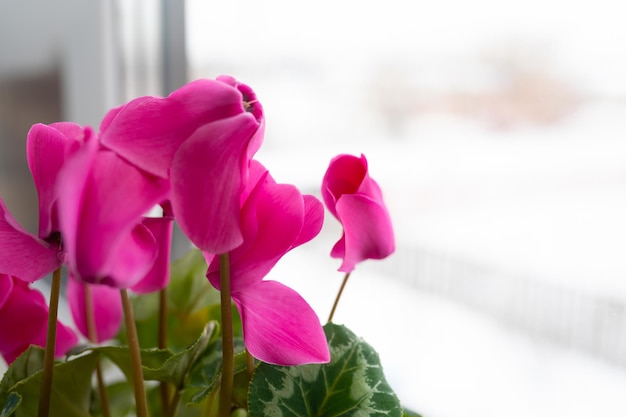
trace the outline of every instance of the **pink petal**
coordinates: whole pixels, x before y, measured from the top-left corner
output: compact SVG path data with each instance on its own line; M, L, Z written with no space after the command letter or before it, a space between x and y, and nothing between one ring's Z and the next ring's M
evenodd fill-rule
M90 130L85 130L80 126L73 123L64 122L49 125L39 124L32 125L27 137L27 159L38 194L39 212L39 235L42 239L46 239L54 232L58 232L59 230L55 204L57 199L56 184L58 174L66 159L77 150L84 141L86 136L90 136Z
M258 122L248 113L242 113L237 116L207 124L199 128L177 151L170 171L172 184L171 201L173 211L181 229L196 246L209 253L224 253L240 245L243 239L239 222L240 196L244 188L248 173L248 163L247 159L248 146L258 129Z
M144 218L143 225L147 227L154 237L158 246L158 253L151 269L138 283L131 287L132 291L139 293L148 293L161 290L166 287L169 281L169 267L173 222L173 218L169 217L163 217L159 218Z
M13 278L9 275L4 274L0 274L0 310L8 299L13 289Z
M326 172L322 182L322 195L326 206L333 215L337 217L335 206L338 199L345 194L353 194L357 192L367 174L367 162L364 156L360 158L350 155L342 154L333 158Z
M61 357L67 354L68 351L78 343L78 338L73 330L69 327L65 325L60 321L57 321L55 345L55 357ZM38 337L30 343L44 348L46 344L47 328L44 328Z
M95 159L99 147L96 141L91 141L82 148L67 162L59 173L57 184L57 193L59 197L58 205L59 207L59 226L61 230L64 250L69 255L67 261L72 270L76 271L76 253L80 247L78 241L85 190L89 181L90 171Z
M116 335L120 328L123 316L120 293L118 289L103 285L95 285L82 283L70 275L67 288L67 297L73 319L79 331L89 340L87 320L85 289L88 286L90 290L93 308L94 319L98 343L112 339Z
M112 152L104 150L99 151L88 144L66 164L59 176L59 197L60 223L68 260L72 271L77 274L77 278L92 283L106 282L110 285L127 288L143 277L152 266L157 250L153 235L140 224L143 214L167 196L168 182L142 172Z
M98 275L92 275L101 277L98 281L104 284L118 288L132 288L140 282L142 278L146 277L153 268L154 263L158 256L159 246L155 238L147 227L142 224L137 224L130 233L122 235L118 241L118 245L110 248L110 257L107 264L103 265Z
M240 206L243 206L250 195L263 181L267 181L271 183L277 183L272 177L267 169L261 163L254 159L250 159L247 180L246 178L244 189L240 197Z
M47 311L45 299L42 294L37 291L30 289L26 283L14 279L14 287L8 299L0 310L0 352L8 363L12 362L15 358L25 350L32 341L39 336L42 330L46 328L47 322Z
M204 258L207 265L211 265L211 264L214 260L218 258L218 256L214 254L211 254L207 252L202 252L202 254ZM218 281L215 287L218 289L219 289L219 278Z
M59 249L29 234L13 218L2 200L0 198L0 273L16 276L25 281L31 282L39 279L58 268L62 264Z
M245 111L253 115L259 124L258 128L254 135L251 139L248 146L246 158L247 160L251 160L252 158L261 147L263 140L265 128L265 123L263 109L255 93L252 88L230 76L224 75L217 77L217 80L232 86L240 92L244 106Z
M301 194L294 186L285 184L277 184L265 175L250 195L241 211L242 227L244 243L230 252L230 262L231 286L233 291L243 291L247 286L254 285L265 276L285 253L292 248L302 229L304 218L304 202ZM219 288L219 260L216 259L209 267L208 278L213 285Z
M101 123L101 141L103 145L115 151L133 164L161 178L168 178L168 171L175 153L179 146L198 128L209 123L244 113L241 93L231 85L215 80L198 80L184 86L170 94L167 98L147 97L139 98L109 112Z
M303 195L305 210L304 220L302 229L296 240L292 245L292 248L299 246L311 240L319 234L323 225L324 217L324 208L321 202L316 197L309 195Z
M379 186L369 175L367 161L364 155L360 157L344 154L333 158L324 177L322 185L322 194L326 205L330 212L342 223L344 229L342 238L336 243L331 252L331 256L344 259L339 271L348 272L353 270L356 264L366 259L382 259L393 253L395 246L393 229L388 211L384 203L382 193Z
M275 281L263 281L241 293L233 293L233 297L237 305L242 319L245 344L250 353L255 357L267 363L287 366L314 363L327 363L330 359L326 338L319 320L315 313L302 297L293 290Z
M69 350L73 347L77 345L78 339L75 332L69 327L65 325L60 321L57 321L57 330L55 346L55 357L60 357L66 355ZM45 336L41 342L40 346L45 346ZM37 340L35 343L38 344Z
M283 255L292 247L294 242L301 232L304 219L304 202L301 194L295 186L287 184L279 184L266 182L254 191L243 207L241 213L245 244L231 251L231 261L241 261L252 263L274 258Z
M9 364L32 344L44 347L45 343L48 314L48 308L44 296L38 291L30 288L27 283L15 278L0 274L0 280L13 279L12 291L0 309L0 353ZM76 343L77 339L73 332L58 322L57 327L57 339L56 354L60 356Z
M331 252L331 256L344 259L339 271L346 272L352 271L356 264L366 259L382 259L393 253L395 246L393 229L389 215L385 206L366 196L357 194L340 196L336 206L337 215L344 228L344 235Z

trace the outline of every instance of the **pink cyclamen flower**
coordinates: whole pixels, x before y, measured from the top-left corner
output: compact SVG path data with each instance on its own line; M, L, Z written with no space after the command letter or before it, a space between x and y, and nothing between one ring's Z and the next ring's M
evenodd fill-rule
M12 362L31 345L45 346L48 316L48 308L44 296L38 291L30 288L29 284L20 279L4 274L0 274L0 353L8 364ZM77 343L78 339L72 330L68 328L61 323L57 321L57 333L55 351L55 356L62 356Z
M263 279L282 256L292 249L310 240L318 234L323 222L323 205L312 196L302 195L294 186L275 182L264 167L256 161L252 161L250 169L250 180L242 196L241 225L243 244L229 252L231 292L242 319L245 346L252 355L265 362L282 365L295 365L309 363L324 363L330 360L326 338L317 315L299 294L279 282ZM212 254L204 253L209 265L207 276L213 287L220 288L219 259Z
M98 258L89 276L95 283L100 276L124 277L116 282L140 292L153 291L167 285L169 249L172 219L143 220L142 216L129 215L128 211L146 211L167 194L167 187L160 188L157 197L147 202L140 197L145 195L145 182L136 168L117 168L125 165L109 151L102 151L105 155L96 159L101 150L90 129L72 123L64 122L49 125L37 124L30 129L27 140L27 157L39 198L39 236L33 236L20 227L0 199L0 273L10 275L29 282L39 279L57 269L66 261L74 275L81 274L86 270L78 259L85 253L91 256L96 249L99 253L88 259ZM62 207L70 208L70 214L77 214L75 223L65 214L66 223L77 227L78 219L90 215L98 219L81 231L86 240L81 242L80 250L76 250L76 228L61 230ZM119 243L111 234L120 233L120 239L131 239L121 231L137 229L136 234L149 243L138 250L131 245L129 252L119 248ZM107 321L114 321L117 314L114 302L107 311L111 316ZM76 312L76 303L85 302L69 296L71 310ZM97 187L84 187L85 183L93 186L94 175L99 177ZM137 196L143 205L137 208ZM104 215L98 214L97 209L105 210ZM98 298L95 303L104 302L104 298ZM132 273L145 273L138 277ZM116 209L109 209L112 202ZM74 250L68 252L68 244ZM128 195L120 195L125 190ZM97 324L104 319L99 317Z
M213 80L196 80L173 92L167 98L141 97L110 111L101 123L101 143L134 165L156 177L169 180L171 185L169 197L174 215L182 230L197 247L212 253L223 253L239 245L243 240L238 220L239 198L247 178L249 161L261 145L264 128L263 110L252 89L230 77L223 76Z
M78 280L94 284L103 284L118 288L130 288L137 284L150 272L158 255L160 246L151 230L143 222L143 216L153 207L166 198L169 188L167 181L144 172L130 164L112 151L101 148L96 141L88 141L61 169L57 183L59 223L67 262L71 271Z
M39 197L39 236L33 236L27 232L17 223L0 199L0 273L8 274L29 282L37 280L58 268L63 262L63 258L59 230L57 212L58 195L56 185L58 174L67 159L74 155L83 144L91 135L91 131L72 123L63 122L49 125L37 124L30 129L27 138L27 159Z
M356 264L367 259L383 259L395 251L395 243L393 229L390 217L384 202L380 186L369 176L367 160L363 154L359 157L342 154L332 159L323 179L322 184L322 194L326 207L340 222L343 226L343 236L334 246L331 252L332 257L344 259L338 271L349 272L355 269Z

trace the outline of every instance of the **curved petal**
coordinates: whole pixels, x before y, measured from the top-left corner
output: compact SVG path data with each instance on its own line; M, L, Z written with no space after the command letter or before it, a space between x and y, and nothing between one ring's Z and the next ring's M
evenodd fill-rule
M69 265L71 271L77 271L77 251L81 248L78 234L80 229L81 219L85 189L89 181L90 171L98 150L98 145L96 141L91 141L82 148L69 160L66 163L59 173L56 185L59 198L58 204L59 210L59 226L61 230L64 250L66 254L66 260Z
M311 240L319 234L323 225L324 217L324 208L321 202L315 197L311 195L303 195L305 212L302 229L296 240L292 245L292 248L299 246Z
M13 278L9 275L0 273L0 310L8 299L13 289Z
M240 255L238 247L231 252L231 257L237 261L239 257L246 262L255 262L270 259L284 254L292 247L294 242L301 232L305 214L304 200L300 192L295 186L288 184L277 184L269 182L258 188L250 197L242 209L242 220L245 241L250 243Z
M141 97L109 112L103 120L100 127L102 144L118 153L133 164L161 178L168 178L170 165L178 147L199 127L215 121L231 117L245 112L241 93L231 85L215 80L198 80L188 84L173 92L167 98L149 97Z
M343 154L333 158L325 174L322 184L322 194L326 205L329 210L343 225L343 234L341 238L334 246L331 252L331 257L344 258L339 270L345 272L349 272L353 270L356 264L366 259L382 259L393 253L395 246L393 229L388 211L384 203L381 190L377 183L369 176L367 160L363 154L359 157Z
M343 194L353 194L357 192L363 180L367 174L367 162L364 156L360 158L351 155L341 154L332 159L326 172L322 182L322 196L326 206L332 214L336 217L337 215L335 207L337 201Z
M73 319L79 331L88 339L90 339L87 323L86 293L85 288L89 288L92 303L96 334L96 341L99 343L113 338L119 330L122 322L123 314L120 294L118 289L103 285L95 285L83 283L77 280L70 274L70 278L67 285L67 297Z
M224 253L240 245L243 240L239 222L240 196L243 191L248 174L247 148L259 125L257 121L248 113L243 113L236 116L202 126L177 150L170 172L172 185L171 196L172 209L181 229L194 244L202 250L211 253Z
M59 192L60 223L68 262L78 279L93 283L104 283L124 288L134 285L152 266L156 253L156 244L150 232L140 225L143 214L167 196L168 182L142 172L110 151L93 149L86 145L61 171L58 182Z
M78 343L78 338L73 329L65 325L61 321L57 321L55 347L55 357L62 357L73 347ZM46 344L47 330L47 326L42 329L40 334L30 343L44 348Z
M259 126L249 143L246 156L247 160L251 160L254 155L260 148L262 144L265 130L265 122L263 108L252 88L231 76L225 75L221 75L215 79L229 85L237 89L240 93L245 111L252 114L258 122Z
M9 364L27 348L29 344L39 336L42 330L46 328L47 322L47 309L45 299L43 295L37 291L30 289L27 284L14 279L14 284L13 289L10 295L0 311L0 352Z
M275 184L264 177L248 198L241 212L244 243L230 252L230 266L231 286L233 291L242 291L247 287L253 285L262 280L283 255L290 250L301 232L304 219L304 202L301 194L294 186L286 184ZM209 280L214 286L219 283L219 260L215 260L210 266L208 274Z
M247 112L252 113L257 120L262 121L264 118L262 106L252 88L231 76L225 75L221 75L216 78L216 80L235 88L240 92L244 108ZM253 151L258 151L258 148Z
M366 196L357 194L341 195L336 205L337 215L344 228L344 235L332 251L331 256L345 259L338 271L347 272L352 271L356 264L366 259L382 259L390 255L395 249L394 233L389 214L385 206Z
M0 198L0 273L8 274L29 282L37 280L58 268L62 262L61 255L59 249L29 234L13 218L2 200Z
M232 294L242 318L245 345L254 357L268 363L287 366L314 363L325 363L330 360L330 356L326 338L317 315L301 296L293 290L275 281L262 281L244 292Z
M245 181L244 189L240 197L240 206L243 206L250 195L263 181L268 181L275 184L275 181L272 177L267 169L261 163L254 159L250 159L248 170L248 175Z
M131 290L137 293L148 293L161 290L167 286L170 277L169 264L170 259L173 222L173 218L169 217L163 217L159 218L144 218L143 225L147 227L155 238L158 249L158 253L151 269L138 283L131 287Z
M38 291L30 288L28 284L12 277L13 281L13 288L8 298L0 310L0 353L9 364L32 344L44 347L45 343L48 314L48 308L44 296ZM77 343L77 339L72 330L57 322L56 356L61 356L71 347Z
M111 246L110 251L110 256L107 263L103 264L98 276L101 278L94 281L117 288L131 288L138 284L142 278L146 277L153 268L156 259L157 259L159 247L155 238L148 228L142 224L137 224L130 233L121 235L116 246Z
M54 232L59 232L58 220L54 211L57 197L56 184L58 174L66 159L77 150L91 131L73 123L63 122L49 125L39 124L33 125L27 135L27 159L38 194L39 214L39 235L42 239L46 239Z

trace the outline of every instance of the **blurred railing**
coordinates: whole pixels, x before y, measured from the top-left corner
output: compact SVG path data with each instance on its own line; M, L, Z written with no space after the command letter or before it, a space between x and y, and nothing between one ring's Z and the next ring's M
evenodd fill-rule
M622 300L577 289L565 288L537 277L507 272L417 246L401 245L393 256L383 262L370 262L367 267L374 271L384 273L420 290L439 295L489 315L503 324L524 332L530 336L550 341L562 346L584 351L622 367L626 367L626 303Z

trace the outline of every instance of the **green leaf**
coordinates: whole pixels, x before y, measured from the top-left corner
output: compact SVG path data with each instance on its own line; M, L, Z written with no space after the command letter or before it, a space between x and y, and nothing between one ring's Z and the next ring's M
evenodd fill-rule
M288 417L369 416L381 416L402 417L402 410L399 401L385 379L378 355L373 348L345 327L329 323L324 328L329 344L332 359L330 363L321 365L307 365L288 367L279 366L262 363L258 366L250 386L249 401L249 412L251 417L274 416Z
M19 394L15 392L11 392L8 397L3 407L0 411L0 417L9 417L19 406L22 400L22 398Z
M9 393L15 385L43 369L44 350L37 346L31 346L17 358L13 362L5 373L0 384L0 402L5 401Z
M106 386L106 390L108 399L108 404L111 417L125 417L135 410L135 399L131 387L127 381L121 381L119 382L111 383ZM100 401L95 401L93 405L95 409L93 413L96 416L102 416L102 411L100 408Z
M101 355L109 359L123 372L128 381L132 381L132 367L129 348L125 346L103 346L101 347L90 347L78 353L82 353L86 351L90 351L97 355ZM141 350L141 355L142 365L144 373L161 368L166 361L172 356L171 352L167 350L149 349L151 350Z
M245 351L235 355L235 373L233 387L232 398L233 406L241 408L247 407L247 402L249 389L250 377L249 372L248 374L246 359L247 354ZM259 363L257 360L255 363ZM221 377L221 371L220 373L220 379Z
M188 384L191 372L198 367L205 357L217 355L221 365L221 350L218 335L219 325L215 322L209 322L196 342L183 351L174 354L166 350L141 350L144 379L170 383L178 390L184 390ZM128 347L107 346L103 347L86 348L86 350L105 357L112 361L125 374L127 379L130 380L132 371ZM124 388L120 385L119 405L118 409L123 410L128 406L127 402L129 398ZM159 404L158 387L155 389L149 389L148 393L155 404ZM203 370L195 370L196 374Z
M91 380L97 359L97 355L90 354L65 362L55 364L54 368L50 408L54 411L53 415L68 417L90 417ZM22 404L16 411L16 417L29 417L37 415L42 372L40 371L18 382L11 390L22 396Z
M216 343L215 349L206 356L194 366L190 373L189 379L186 388L186 392L185 401L187 405L199 404L213 389L219 377L222 363L222 357L221 340Z
M156 369L146 369L144 375L145 379L163 381L173 384L177 389L181 389L192 367L204 356L211 352L215 347L215 340L217 339L218 325L216 322L208 322L198 340L187 349L170 357L164 362L162 366Z
M192 368L186 387L186 403L189 405L197 404L203 401L215 388L221 376L222 356L222 352L221 339L217 339L215 343L215 348ZM235 338L235 352L240 352L235 354L235 374L246 370L246 356L245 356L243 339L239 338Z

